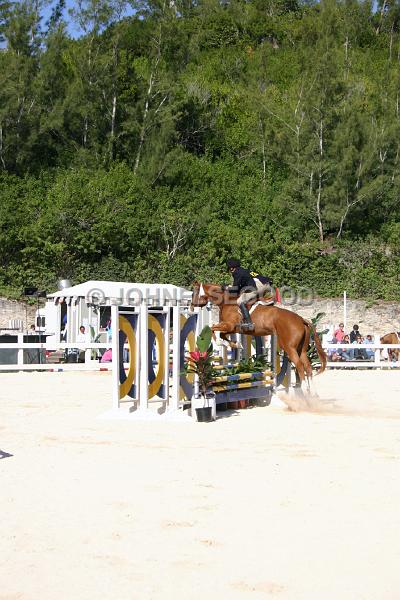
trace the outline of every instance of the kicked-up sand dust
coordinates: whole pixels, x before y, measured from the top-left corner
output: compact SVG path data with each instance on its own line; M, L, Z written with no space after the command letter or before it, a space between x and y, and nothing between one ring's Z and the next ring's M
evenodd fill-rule
M296 411L274 406L222 413L214 424L198 423L105 421L97 417L111 407L111 378L109 373L24 373L0 374L0 600L234 600L238 599L317 600L398 600L400 596L400 515L400 373L392 371L335 371L329 371L314 380L320 400L310 406L298 406Z

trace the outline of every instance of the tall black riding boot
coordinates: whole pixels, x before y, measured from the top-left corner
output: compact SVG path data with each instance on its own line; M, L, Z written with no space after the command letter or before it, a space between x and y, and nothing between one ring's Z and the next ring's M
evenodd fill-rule
M246 331L253 331L254 329L254 325L251 320L250 314L245 303L241 303L239 306L243 316L243 321L241 325L243 330Z

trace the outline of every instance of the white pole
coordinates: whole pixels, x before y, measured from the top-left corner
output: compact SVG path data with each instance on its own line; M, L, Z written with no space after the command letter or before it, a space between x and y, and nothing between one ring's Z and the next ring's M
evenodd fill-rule
M22 366L24 363L24 352L23 348L19 348L17 352L17 364ZM23 344L23 333L19 333L18 332L17 337L18 344ZM38 351L41 352L41 350Z
M343 319L344 329L346 332L347 326L347 294L345 290L343 293Z
M139 320L140 342L139 349L140 357L139 386L139 410L144 411L148 411L148 307L145 299L143 300L140 306L139 313Z
M170 406L170 410L178 410L180 397L180 304L178 300L176 306L173 306L173 343L172 366L172 394Z
M72 315L71 308L69 304L67 304L67 336L66 338L67 342L75 341L75 338L73 341L72 338L73 325L72 322ZM64 299L64 302L66 302L66 299Z
M111 309L112 331L112 393L113 409L118 410L120 406L120 399L119 388L120 384L119 379L119 327L118 306L112 304Z
M140 308L134 310L137 316L135 335L136 337L136 348L135 350L136 354L135 377L134 383L135 387L135 405L134 403L135 411L138 407L138 404L140 396L140 371L141 359L140 352L141 344L140 339L141 341L140 322Z
M167 407L169 398L169 360L170 338L170 313L168 305L166 308L165 315L164 341L165 348L164 349L164 363L165 365L163 382L165 395L164 398Z
M86 341L92 342L93 341L94 343L94 338L92 341L91 331L91 327L92 309L90 305L88 308L88 322L86 336ZM87 363L91 361L92 357L92 350L90 349L86 349L85 354L85 363Z

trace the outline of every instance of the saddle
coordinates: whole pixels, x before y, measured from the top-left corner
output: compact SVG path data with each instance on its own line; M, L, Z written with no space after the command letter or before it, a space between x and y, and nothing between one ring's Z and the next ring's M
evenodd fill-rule
M268 296L270 297L256 298L247 303L246 305L251 322L251 315L258 306L265 306L274 305L275 302L272 296ZM243 321L243 316L240 308L238 308L241 321L238 323L239 333L248 333L254 330L254 325L252 322L248 323Z
M269 297L256 298L249 303L247 304L250 314L254 311L257 306L265 306L274 305L275 303L275 299L271 296L267 296Z

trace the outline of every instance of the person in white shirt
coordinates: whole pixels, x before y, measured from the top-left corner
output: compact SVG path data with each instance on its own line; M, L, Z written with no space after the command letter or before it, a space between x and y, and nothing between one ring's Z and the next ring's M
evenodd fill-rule
M76 339L77 342L83 343L87 341L87 337L85 328L82 324L79 329L79 332Z
M79 329L79 332L77 336L76 341L79 343L84 343L88 342L88 335L84 326L82 324ZM85 349L81 348L79 348L78 358L78 362L84 362L85 358Z

